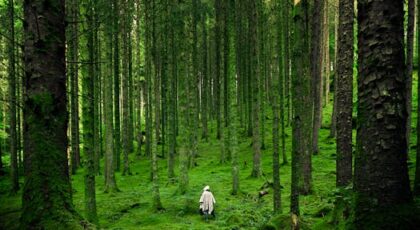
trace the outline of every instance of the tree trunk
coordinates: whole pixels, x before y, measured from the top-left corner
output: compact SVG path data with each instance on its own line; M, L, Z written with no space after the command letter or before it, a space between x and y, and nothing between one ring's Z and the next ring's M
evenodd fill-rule
M248 5L249 29L250 40L251 56L251 64L252 92L252 118L253 126L252 131L253 153L253 167L251 175L253 177L260 177L262 173L261 168L261 147L260 124L260 111L259 83L260 79L258 54L258 36L257 32L258 22L258 17L257 10L258 4L255 0L251 0Z
M312 138L312 150L313 154L318 154L319 150L318 142L319 136L319 131L321 127L322 119L322 98L323 93L322 82L322 78L323 54L322 50L323 38L323 33L322 26L324 19L324 0L314 0L314 6L312 18L311 29L311 68L312 86L314 115L313 119Z
M378 217L376 213L383 212L393 212L393 207L400 204L409 202L413 199L410 190L407 164L406 123L407 114L405 101L406 97L405 93L406 87L404 79L405 74L404 57L404 35L403 24L404 18L403 1L388 0L379 2L373 2L369 0L358 0L358 7L358 74L359 78L358 87L358 115L357 146L355 162L355 176L354 187L357 194L355 212L355 222L356 228L364 229L366 223ZM382 226L387 226L388 219L383 217Z
M308 130L312 130L313 125L312 120L312 113L308 112L313 110L313 103L311 91L311 80L309 46L309 29L308 9L309 5L307 0L303 0L299 2L295 2L294 8L295 14L293 18L294 27L293 52L293 69L292 86L293 104L292 141L292 184L291 207L291 212L299 216L299 193L308 194L311 192L312 186L311 146L312 136Z
M338 36L337 40L338 44L338 54L340 54L337 58L337 74L335 79L337 88L335 88L336 104L337 143L336 148L337 153L336 168L337 175L336 180L337 187L346 186L351 183L352 177L352 129L353 89L353 72L354 34L353 30L354 12L354 0L339 0L339 21Z
M95 182L94 153L94 149L95 145L94 140L94 116L95 112L94 95L94 81L96 74L93 61L94 62L95 57L94 50L94 29L93 0L89 0L86 4L87 9L85 19L87 24L86 33L85 31L86 36L87 58L88 64L84 66L83 73L83 82L82 80L83 94L82 118L83 126L83 151L85 155L85 172L84 176L85 182L85 209L87 220L93 223L97 223L96 204Z
M202 133L202 139L205 139L206 143L208 140L208 93L209 89L208 78L209 78L208 71L208 57L207 52L208 48L207 43L208 38L207 33L207 26L206 24L207 16L205 12L202 12L201 18L202 40L202 69L201 67L202 72L201 73L202 77L201 108Z
M406 43L407 41L406 47L407 51L406 52L406 94L407 95L406 102L407 111L406 132L406 137L408 152L409 154L410 144L411 129L412 99L412 92L413 76L412 78L413 72L413 66L414 44L414 36L415 4L415 0L408 0L408 17L407 34Z
M114 143L114 154L115 162L114 170L120 171L121 141L120 126L120 53L119 49L120 21L120 13L119 0L113 0L113 24L114 28L113 32L114 38L113 37L114 47L113 45L114 53L114 99Z
M24 149L25 181L22 200L22 213L20 221L20 229L50 229L59 227L70 229L82 229L81 218L75 211L72 204L72 193L70 184L66 150L67 146L67 129L68 115L66 107L65 48L65 24L64 1L58 1L53 4L44 0L24 1L24 20L26 24L24 32L25 36L25 75L24 120ZM37 20L40 15L44 20ZM33 7L36 6L49 6L47 7Z
M129 24L128 19L126 15L128 12L128 5L126 1L123 1L122 8L122 70L122 107L121 105L122 113L122 138L123 162L124 162L122 175L131 175L131 171L130 171L128 155L130 151L130 147L129 144L130 140L129 129L129 118L131 115L129 109L129 74L129 69L128 63L130 62L128 52L128 42Z
M78 54L79 50L78 47L79 39L78 26L77 22L79 18L79 5L78 0L71 0L69 4L68 15L69 20L71 23L68 27L69 31L68 46L68 58L71 63L69 63L70 89L71 94L70 96L71 106L70 111L71 109L71 170L72 174L75 174L77 169L80 165L80 150L79 143L80 145L79 124L79 103L78 96L79 92L78 69L79 71L78 62L79 61Z
M420 195L420 148L416 148L416 166L415 173L414 186L413 190L414 196L419 197ZM417 26L416 31L417 29L417 34L420 34L420 1L417 1L417 19ZM417 119L417 125L416 129L417 133L417 146L420 146L420 134L419 136L420 130L420 119ZM420 36L417 40L417 52L420 58ZM420 114L420 97L418 97L417 100L417 114ZM420 84L418 84L417 91L417 95L420 95ZM418 61L417 65L420 66L420 59L416 60Z
M114 163L115 159L114 150L114 140L113 117L113 103L108 103L113 101L112 96L113 93L112 88L113 81L112 80L112 74L113 70L112 63L113 58L112 53L112 36L113 32L112 23L107 20L105 26L105 39L107 48L107 56L108 62L106 74L108 75L104 77L104 111L105 143L105 187L104 191L108 193L112 193L118 191L118 189L115 177ZM112 11L107 11L107 17L111 18L112 14ZM112 5L112 0L108 0L107 4Z
M17 127L16 122L16 109L17 105L16 94L16 82L15 49L15 31L14 26L15 22L14 17L14 0L9 0L8 3L9 25L10 41L7 42L8 50L8 62L9 88L9 98L9 137L10 159L10 172L12 185L11 188L11 193L14 194L19 190L18 165L17 135L16 130Z
M334 90L333 107L333 111L331 117L331 124L329 137L332 138L336 137L336 133L337 113L337 96L336 94L338 86L337 83L337 72L338 52L338 32L339 24L338 26L339 18L339 14L338 9L336 9L334 15L334 20L335 20L334 24L335 30L334 34L335 36L334 61L334 66L333 64L334 70Z

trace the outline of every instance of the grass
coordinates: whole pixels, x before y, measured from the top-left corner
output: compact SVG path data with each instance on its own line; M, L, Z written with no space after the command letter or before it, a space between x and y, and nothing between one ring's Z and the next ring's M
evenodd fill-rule
M200 142L199 150L198 166L189 171L189 189L187 194L181 196L177 194L177 185L167 183L166 172L167 159L159 159L159 167L161 200L165 210L157 213L152 211L152 188L150 178L150 163L148 158L144 157L138 158L133 154L129 155L133 176L122 176L120 172L116 174L117 184L121 191L114 194L103 193L104 185L103 175L98 176L96 180L98 216L100 228L109 229L281 229L288 229L290 221L288 217L290 196L290 181L291 177L290 164L282 166L280 170L282 188L282 215L273 215L271 188L268 195L258 198L258 193L262 185L268 180L272 181L272 153L271 118L267 118L266 123L266 148L262 154L262 161L263 177L256 179L250 177L252 166L252 156L251 139L244 137L239 138L240 188L241 192L235 196L231 195L231 164L219 164L220 142L214 139L215 134L212 132L208 143ZM306 196L301 196L300 204L303 229L336 229L331 223L331 212L335 198L335 141L328 137L332 103L323 110L323 123L319 140L320 153L313 157L313 194ZM8 176L1 176L0 181L0 229L16 229L20 213L21 199L21 193L14 196L8 194L10 184ZM205 185L209 185L216 198L216 219L205 222L198 213L198 202L202 189ZM74 191L73 200L76 210L83 215L84 209L84 194L83 169L80 169L71 179ZM410 151L410 180L414 179L414 172L415 146L411 146ZM287 127L287 156L290 163L291 137L291 128ZM417 116L413 110L413 128L412 143L416 143L415 127ZM413 95L413 102L417 102L417 95ZM417 89L417 80L412 88ZM414 110L417 103L413 103Z

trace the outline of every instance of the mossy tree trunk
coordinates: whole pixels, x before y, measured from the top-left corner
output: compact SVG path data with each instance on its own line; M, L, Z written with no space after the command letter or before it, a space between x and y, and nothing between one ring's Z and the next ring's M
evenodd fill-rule
M71 170L72 174L75 174L77 169L80 165L80 149L79 145L80 141L79 128L79 96L78 98L79 91L78 84L79 86L78 76L78 72L79 68L78 63L79 58L78 53L78 46L79 40L78 25L77 21L79 18L79 5L78 0L70 0L68 4L68 11L67 18L70 22L67 28L68 30L68 59L71 63L68 63L68 73L70 82L70 91L71 93L70 98L71 106L70 104L71 126Z
M65 48L65 24L64 1L57 1L53 2L42 0L24 1L24 20L26 25L24 29L25 39L25 66L24 129L24 149L25 181L22 200L22 213L20 221L20 229L52 229L58 226L69 229L83 229L80 223L81 218L75 211L72 204L72 196L66 152L67 146L67 129L68 115L66 107ZM41 16L45 20L36 20ZM35 6L49 6L47 7L33 7Z
M119 0L113 0L113 43L114 63L113 61L114 69L114 94L113 98L114 108L114 153L115 157L114 164L115 164L114 168L116 171L120 171L121 142L120 117L120 44L119 40L120 32L120 11Z
M385 212L393 212L393 207L402 204L410 202L412 198L409 182L407 163L406 124L407 115L406 106L406 90L404 54L404 32L403 25L404 19L403 0L389 0L378 2L373 2L369 0L358 0L358 74L359 78L358 85L358 121L354 187L357 195L355 206L355 227L363 230L370 221L378 218L377 214ZM383 218L382 226L387 226L387 219Z
M115 177L114 160L115 162L114 145L114 137L113 114L113 106L112 99L113 91L112 87L113 83L112 78L113 69L112 62L113 58L112 49L113 35L112 20L105 20L105 39L107 47L107 51L106 55L109 64L107 66L106 76L104 76L104 101L103 105L104 109L104 113L105 143L105 183L105 187L104 191L111 193L118 191L118 189ZM111 19L112 17L112 11L107 11L107 17ZM112 5L112 0L107 0L107 4Z
M131 31L130 32L129 20L127 15L129 12L128 5L128 1L124 0L121 5L122 15L122 33L121 31L122 39L122 88L121 86L122 94L122 131L122 137L123 163L123 170L122 175L130 175L131 173L129 165L129 157L130 147L129 142L132 141L129 134L130 130L129 126L131 114L129 108L129 87L130 83L129 74L129 67L128 65L130 61L129 58L128 35Z
M9 115L9 137L10 159L10 172L12 185L11 188L11 193L14 194L19 190L18 160L17 138L16 109L17 109L16 86L16 75L15 46L15 19L14 2L13 0L9 0L7 8L8 12L9 25L10 41L7 42L8 58L8 89L9 97L8 95Z
M169 44L170 70L171 76L169 79L170 82L169 87L169 94L168 117L168 180L173 183L175 179L175 169L176 147L176 99L177 97L176 90L178 69L177 68L178 53L176 48L177 28L178 30L177 22L178 16L177 9L177 5L171 2L169 8L170 13L172 20L170 21L171 25L169 29Z
M339 25L337 42L338 54L340 54L337 58L337 74L335 77L336 84L335 93L336 101L335 105L336 113L336 125L337 134L336 139L337 143L336 148L337 153L336 166L336 173L337 171L336 182L336 186L346 186L350 184L352 180L352 121L353 99L353 64L354 60L353 56L354 50L353 46L354 42L353 22L354 20L354 0L339 0Z
M250 34L251 62L251 77L252 81L249 83L252 84L252 121L253 126L252 130L253 154L253 167L251 175L253 177L260 177L262 173L261 168L261 151L260 118L260 95L259 97L260 83L259 59L258 57L259 53L258 46L258 17L257 8L259 3L256 2L259 0L250 0L248 4L249 36Z
M416 164L415 175L413 192L414 196L419 197L420 195L420 148L416 148ZM417 34L420 34L420 1L417 1L416 10L418 11L416 12L417 16L416 20L417 24L416 26ZM420 133L420 119L417 119L416 130L418 134ZM417 102L417 114L420 114L420 97L418 97ZM417 53L420 54L420 39L417 39ZM417 146L419 146L420 144L420 135L418 135L417 136ZM420 95L420 84L418 84L417 90L417 94ZM418 66L420 66L420 58L416 61L418 61Z
M323 32L322 27L324 16L324 0L314 0L313 7L313 13L311 21L311 67L312 89L313 106L314 110L312 134L312 154L318 154L319 150L318 142L319 138L319 131L321 127L322 119L322 115L323 85L322 66L326 63L323 63L323 54L322 50L323 38Z
M97 223L96 203L95 182L95 168L94 149L95 145L94 138L94 116L95 112L94 89L94 82L96 74L94 66L95 55L94 50L94 0L90 0L84 3L86 25L85 39L87 50L86 59L88 64L84 66L83 73L83 78L82 82L83 92L82 117L83 129L83 150L85 158L85 171L84 175L85 185L85 211L86 217L90 222Z
M309 37L308 0L303 0L299 1L295 1L293 21L294 33L292 54L293 60L292 92L293 98L293 105L292 140L292 168L291 203L291 213L299 216L299 193L306 194L311 191L311 141L312 139L310 130L312 130L312 113L307 111L312 111L311 85L309 46Z
M407 11L408 16L406 36L406 96L407 94L406 102L407 112L406 130L406 134L407 148L410 149L411 126L412 108L412 99L413 69L414 44L414 34L415 12L415 0L408 0L407 8L408 12Z

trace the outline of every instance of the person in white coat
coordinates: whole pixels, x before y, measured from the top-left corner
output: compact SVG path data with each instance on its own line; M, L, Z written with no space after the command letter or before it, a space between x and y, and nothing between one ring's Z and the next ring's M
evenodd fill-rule
M214 210L214 205L216 202L216 201L213 195L210 191L210 187L208 185L204 187L203 192L201 196L199 201L200 203L200 211L205 217L207 221L208 215L213 215L211 216L215 217Z

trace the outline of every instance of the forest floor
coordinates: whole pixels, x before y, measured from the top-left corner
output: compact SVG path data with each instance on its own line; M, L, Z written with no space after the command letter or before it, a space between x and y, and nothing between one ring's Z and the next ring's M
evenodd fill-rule
M207 143L200 142L199 149L198 166L189 170L189 192L184 195L177 195L177 184L169 184L166 175L167 160L159 158L160 188L161 200L165 210L157 213L152 211L152 188L150 178L150 163L148 158L143 156L139 158L134 154L130 155L131 170L134 175L122 176L120 172L116 174L117 183L121 192L110 194L104 193L104 178L102 174L96 178L97 205L100 228L109 229L241 229L289 229L289 214L291 172L290 168L291 136L291 127L286 128L287 135L286 145L289 164L282 166L280 170L282 190L282 214L273 216L272 188L268 189L269 194L259 198L258 193L267 181L272 181L272 157L271 110L267 109L265 140L266 149L262 152L262 161L263 177L256 179L250 177L252 166L252 154L251 139L245 137L239 138L240 177L240 194L235 196L231 195L232 182L231 164L219 164L220 144L214 137L215 127L211 126L211 137ZM323 122L319 140L320 153L313 156L313 194L306 196L301 196L300 204L303 229L336 229L331 222L332 210L334 206L335 194L335 140L329 137L329 127L332 108L331 104L324 109L323 116ZM21 192L13 196L9 195L10 182L8 176L0 176L0 229L7 229L12 230L18 227L21 203ZM216 199L216 219L212 219L207 222L198 214L199 200L204 185L209 185ZM72 177L72 185L74 190L73 201L77 211L84 214L84 193L83 168ZM413 103L413 134L411 140L409 167L411 181L414 177L415 161L415 127L417 116L415 111L417 103ZM413 102L417 102L417 95L413 94ZM412 89L418 89L415 84ZM7 156L4 161L8 162Z

